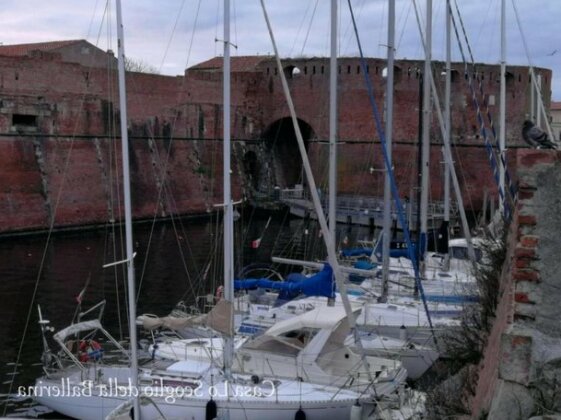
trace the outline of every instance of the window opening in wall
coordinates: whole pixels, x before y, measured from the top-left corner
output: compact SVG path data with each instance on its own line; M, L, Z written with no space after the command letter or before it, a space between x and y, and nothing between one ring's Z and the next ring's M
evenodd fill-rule
M360 74L360 66L357 66L356 71L357 74Z
M12 117L12 126L29 127L37 127L37 116L35 115L19 114L13 114Z
M316 67L315 64L312 68L312 74L316 74Z
M322 64L321 69L321 74L324 74L324 67Z
M347 66L347 74L350 74L351 72L351 66L349 66L351 65Z

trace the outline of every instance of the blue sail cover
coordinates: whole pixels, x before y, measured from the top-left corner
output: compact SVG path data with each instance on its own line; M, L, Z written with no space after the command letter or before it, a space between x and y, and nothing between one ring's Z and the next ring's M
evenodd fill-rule
M301 274L294 273L288 276L285 282L273 281L266 279L254 279L234 280L234 290L251 290L259 288L271 289L280 291L278 300L290 300L300 295L313 296L322 296L330 298L335 298L335 286L332 267L325 262L323 269L309 278Z

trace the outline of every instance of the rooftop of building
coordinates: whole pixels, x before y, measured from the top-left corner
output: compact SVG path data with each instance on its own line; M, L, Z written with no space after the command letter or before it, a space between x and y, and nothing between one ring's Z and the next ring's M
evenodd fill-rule
M0 55L7 56L23 56L27 55L32 51L55 51L61 48L75 44L82 43L87 41L79 39L73 40L61 40L49 42L30 43L24 44L0 45Z

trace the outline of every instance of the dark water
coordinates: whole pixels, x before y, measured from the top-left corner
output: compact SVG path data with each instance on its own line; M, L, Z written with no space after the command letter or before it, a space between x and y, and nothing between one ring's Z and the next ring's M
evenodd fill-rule
M6 402L5 394L15 393L18 386L31 385L41 373L40 359L42 347L38 318L37 305L41 306L43 317L49 320L55 329L63 328L70 323L77 309L77 297L85 287L82 303L82 311L104 299L107 303L103 323L115 337L126 339L127 323L123 267L102 268L103 264L123 259L121 233L106 229L47 235L0 239L0 393L3 397L0 401L0 415L22 409L21 403ZM138 314L147 312L165 316L181 299L190 304L196 303L197 297L214 292L222 280L222 248L221 221L213 218L134 225L135 261L138 296ZM287 218L286 214L259 215L247 211L235 225L235 263L237 271L252 263L269 263L272 255L315 260L324 258L325 250L315 222ZM372 239L374 233L365 228L342 226L338 226L338 242L354 242L358 239ZM250 244L258 237L262 238L259 248L253 249ZM278 266L280 271L287 272L291 268Z

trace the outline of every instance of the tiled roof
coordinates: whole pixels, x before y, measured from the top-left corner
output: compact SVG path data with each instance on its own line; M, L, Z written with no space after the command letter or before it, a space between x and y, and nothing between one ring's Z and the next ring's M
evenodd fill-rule
M66 46L81 42L84 42L84 40L64 40L62 41L57 41L25 44L3 45L0 46L0 55L7 56L23 56L27 55L31 51L39 50L44 51L54 51Z
M236 57L231 57L231 72L248 72L255 71L256 67L263 61L270 59L272 57L266 56L240 56ZM214 57L214 58L190 67L190 69L195 70L208 70L221 69L223 65L223 57Z

